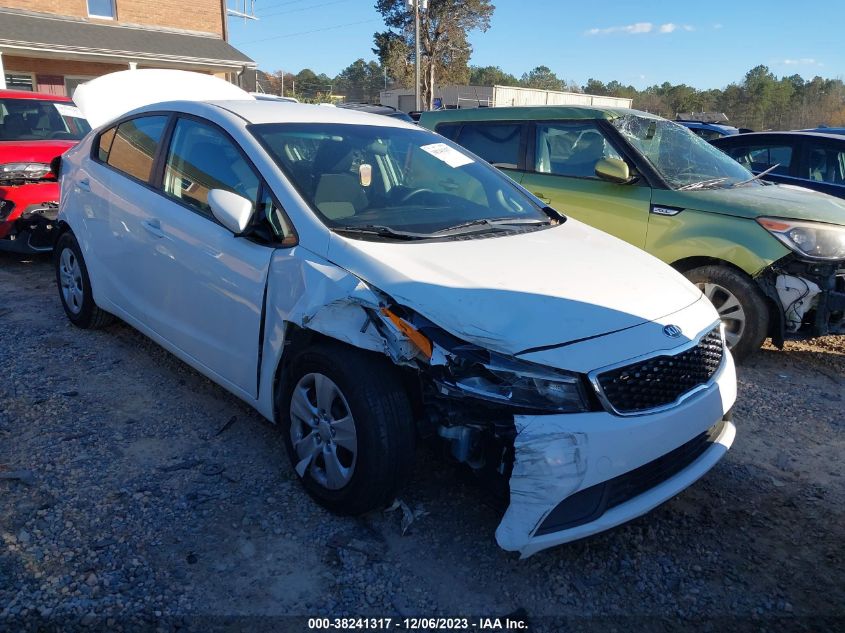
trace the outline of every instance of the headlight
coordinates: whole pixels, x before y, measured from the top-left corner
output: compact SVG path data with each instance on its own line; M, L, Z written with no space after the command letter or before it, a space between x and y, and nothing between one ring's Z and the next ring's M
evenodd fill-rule
M0 165L0 180L39 180L51 173L50 165L45 163L30 163L20 162L18 163L9 163Z
M822 260L840 260L845 259L845 227L824 223L772 218L758 218L757 222L790 249L808 258Z
M551 411L565 413L587 411L588 407L581 380L578 375L506 357L489 351L489 360L485 362L459 362L450 366L451 380L443 381L442 386L458 391L465 395L520 409Z

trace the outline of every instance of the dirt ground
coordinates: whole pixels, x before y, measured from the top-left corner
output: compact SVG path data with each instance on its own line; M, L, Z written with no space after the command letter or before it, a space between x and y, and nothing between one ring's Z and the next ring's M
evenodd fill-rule
M646 516L606 533L520 560L498 548L493 537L499 517L460 470L420 450L413 481L401 498L421 515L402 536L399 512L378 512L356 519L335 517L313 503L296 482L278 431L259 415L122 322L93 333L72 327L62 312L49 259L0 256L0 630L308 630L307 617L503 616L517 612L535 630L668 630L680 623L683 630L845 630L845 479L845 336L789 344L783 352L767 346L739 370L739 399L734 412L738 433L733 449L703 480Z

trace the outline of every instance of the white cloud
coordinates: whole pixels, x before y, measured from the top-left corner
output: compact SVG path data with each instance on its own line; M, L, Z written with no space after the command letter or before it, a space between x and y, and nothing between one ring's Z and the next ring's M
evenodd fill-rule
M719 23L715 23L717 24L713 24L713 29L718 30L719 30L723 28L723 24Z
M619 33L626 34L646 34L656 32L666 34L681 30L689 32L695 30L693 26L689 25L683 25L672 23L665 23L658 26L649 22L640 22L628 25L608 27L604 28L591 28L584 33L591 36L600 35L606 35Z
M634 24L622 26L617 26L605 28L593 28L586 31L586 35L603 35L616 33L637 34L649 33L653 30L654 26L651 22L640 22Z
M789 66L822 66L822 64L813 58L799 58L797 59L784 59L781 64Z

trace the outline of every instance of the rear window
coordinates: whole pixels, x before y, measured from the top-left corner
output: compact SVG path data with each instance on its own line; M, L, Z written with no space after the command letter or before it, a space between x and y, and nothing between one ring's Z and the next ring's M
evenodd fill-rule
M63 140L80 140L91 128L73 103L33 99L0 99L0 141Z
M119 124L107 155L107 163L118 170L144 182L149 182L152 170L153 161L167 121L167 116L150 116L133 119ZM101 141L108 134L104 133L101 137Z
M454 140L461 145L490 163L496 166L516 169L519 163L519 153L522 125L516 124L465 123L461 127L459 132Z

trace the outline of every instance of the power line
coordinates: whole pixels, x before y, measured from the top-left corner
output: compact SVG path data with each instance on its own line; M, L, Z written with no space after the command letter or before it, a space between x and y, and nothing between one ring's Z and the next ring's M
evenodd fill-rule
M317 29L306 31L279 35L268 38L240 42L235 44L238 46L246 46L251 44L291 37L339 29L357 25L383 21L380 19L369 19L371 20L366 20Z
M309 0L288 0L288 1L276 3L266 6L262 11L265 9L270 9L288 5L293 4L301 4L302 2L311 1Z
M259 18L264 19L281 15L284 15L311 10L331 5L347 2L351 0L334 0L332 1L310 6L296 9L267 14L259 14Z

